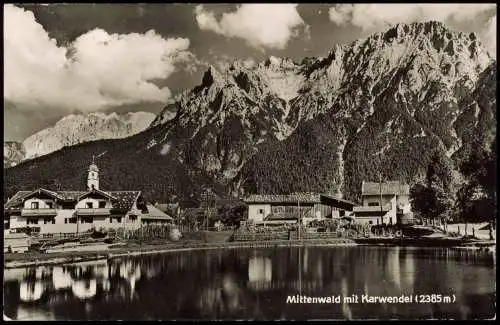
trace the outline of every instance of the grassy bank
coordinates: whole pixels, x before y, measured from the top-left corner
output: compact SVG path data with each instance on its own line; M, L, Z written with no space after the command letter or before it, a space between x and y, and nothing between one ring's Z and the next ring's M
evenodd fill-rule
M106 259L123 256L161 253L175 251L206 249L220 249L254 247L286 247L309 246L331 246L354 245L376 245L399 246L432 247L472 247L476 248L495 245L495 241L475 241L453 238L440 237L436 238L389 238L385 237L365 238L358 238L354 239L348 238L309 239L295 240L277 240L234 242L230 240L232 232L199 232L195 233L187 233L179 242L170 242L163 239L144 241L131 240L111 246L107 251L93 252L82 252L74 251L51 253L30 252L21 254L17 253L4 253L4 267L9 268L70 263Z
M124 256L150 254L179 251L205 249L220 249L258 247L258 248L277 247L319 246L357 245L353 240L338 238L340 239L322 240L295 240L248 242L191 242L187 241L178 243L152 242L139 244L135 242L128 242L111 248L106 252L78 252L74 251L54 253L42 253L32 252L20 254L18 253L10 253L4 254L4 268L11 268L32 266L70 263L106 259Z

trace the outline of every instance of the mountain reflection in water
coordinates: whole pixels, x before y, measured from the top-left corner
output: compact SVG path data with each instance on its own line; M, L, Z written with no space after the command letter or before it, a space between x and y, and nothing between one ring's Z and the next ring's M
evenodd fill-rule
M459 319L492 318L495 312L495 264L492 256L472 251L459 250L391 247L305 247L297 248L206 250L151 255L57 266L4 270L4 314L12 319L108 320L219 319L424 319L448 318ZM395 296L414 294L427 294L456 295L456 302L444 304L363 304L359 303L321 304L286 304L286 296L300 294L312 297L339 295L346 296L368 294L372 296Z

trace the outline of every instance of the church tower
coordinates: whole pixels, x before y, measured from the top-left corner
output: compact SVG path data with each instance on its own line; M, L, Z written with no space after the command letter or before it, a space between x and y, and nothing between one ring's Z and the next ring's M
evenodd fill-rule
M88 178L87 182L88 190L97 189L99 189L99 170L96 164L95 163L95 159L93 155L93 160L91 165L89 166L88 173Z

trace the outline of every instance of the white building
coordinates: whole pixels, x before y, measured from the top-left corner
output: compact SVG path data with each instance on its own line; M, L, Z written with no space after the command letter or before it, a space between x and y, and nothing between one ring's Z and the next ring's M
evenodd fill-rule
M353 211L355 215L356 222L374 225L381 224L395 224L399 222L403 216L407 216L411 215L411 207L409 201L409 185L401 183L398 181L393 181L381 183L373 182L366 182L362 181L362 205L353 207Z
M351 212L355 203L345 200L327 195L315 193L295 193L286 195L250 195L244 200L248 207L248 220L258 224L274 224L295 223L300 222L305 225L314 220L342 218Z
M146 202L141 195L141 191L104 191L99 188L99 170L93 162L88 169L87 191L53 191L41 188L33 191L19 191L4 205L4 226L11 231L28 227L32 228L35 232L46 233L67 233L84 232L93 228L98 229L121 228L132 229L140 227L141 223L148 223L169 222L174 219Z

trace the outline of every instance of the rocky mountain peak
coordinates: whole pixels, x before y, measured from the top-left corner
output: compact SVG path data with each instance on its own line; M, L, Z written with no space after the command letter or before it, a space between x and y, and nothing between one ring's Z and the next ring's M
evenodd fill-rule
M13 141L7 141L5 142L4 143L4 168L6 168L14 166L21 162L24 158L26 151L22 143L17 142Z
M115 139L127 137L138 133L149 127L156 116L155 114L148 112L131 112L126 114L95 112L84 114L71 114L64 117L57 121L54 126L42 130L30 136L24 140L22 144L8 142L4 143L4 154L10 162L7 164L4 158L4 165L8 167L12 166L22 161L45 155L58 150L66 146L70 146L84 142L108 139Z
M206 72L204 74L202 78L202 84L200 84L204 87L209 87L213 84L215 83L219 84L224 83L225 80L219 71L212 65L210 65Z
M496 70L491 69L496 63L482 47L477 37L450 30L443 23L427 22L397 25L385 31L346 45L337 45L323 57L306 58L298 63L286 58L271 57L253 66L239 60L222 72L211 66L204 74L200 85L179 95L155 120L153 132L145 132L123 142L122 147L133 157L139 154L140 158L121 161L109 161L110 167L120 163L123 168L143 168L142 160L146 159L158 168L137 173L136 184L148 187L148 181L165 174L165 165L181 174L177 186L183 187L186 181L201 178L232 192L285 193L297 191L316 191L342 193L349 199L353 193L358 193L361 182L375 179L380 171L388 178L409 180L424 167L431 152L439 147L451 159L459 160L479 135L490 134L495 115ZM176 118L170 119L176 110Z

